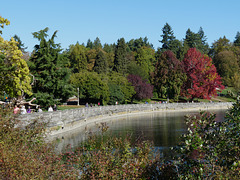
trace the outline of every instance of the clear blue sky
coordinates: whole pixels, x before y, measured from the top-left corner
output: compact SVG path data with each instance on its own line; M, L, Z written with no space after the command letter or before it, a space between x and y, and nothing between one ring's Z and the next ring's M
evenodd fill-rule
M198 32L201 25L208 40L209 45L225 35L231 42L234 41L237 32L240 31L240 0L139 0L48 0L42 0L38 1L32 0L3 0L0 4L0 16L8 19L11 24L3 29L3 35L4 39L9 39L16 34L18 35L29 51L33 50L34 45L38 43L37 39L33 38L32 33L43 29L48 26L50 30L48 34L51 36L55 30L58 30L56 42L61 44L62 48L66 49L71 44L75 44L77 41L81 43L86 43L88 39L94 41L96 37L100 38L102 44L107 43L116 43L118 39L124 37L127 42L131 39L136 39L140 37L148 37L149 42L153 44L155 49L162 45L158 42L162 33L162 29L166 22L171 26L177 39L182 40L185 36L188 27L194 32Z

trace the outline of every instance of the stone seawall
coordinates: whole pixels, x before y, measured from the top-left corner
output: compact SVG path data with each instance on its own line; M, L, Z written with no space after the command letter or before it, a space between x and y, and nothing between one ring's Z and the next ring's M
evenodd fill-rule
M50 131L50 135L54 135L75 129L80 127L83 128L92 123L94 123L108 120L108 119L121 116L131 115L143 113L147 113L160 111L186 111L197 110L220 109L227 109L231 107L232 103L223 102L225 103L176 103L154 104L133 104L121 105L105 106L82 108L73 109L60 111L50 112L34 113L30 114L20 115L20 118L23 124L29 124L32 120L37 119L40 121L48 122L48 128Z

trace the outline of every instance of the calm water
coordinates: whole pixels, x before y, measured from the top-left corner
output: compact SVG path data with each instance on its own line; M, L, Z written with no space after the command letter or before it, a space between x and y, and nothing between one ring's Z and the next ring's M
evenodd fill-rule
M140 137L145 137L143 138L154 142L155 147L165 150L170 147L175 146L179 142L179 138L182 134L186 132L186 128L185 124L184 117L187 114L193 115L198 113L198 111L194 112L162 112L160 113L154 112L150 114L142 114L138 116L128 116L121 118L106 121L109 127L109 131L112 136L124 136L128 134L134 140ZM78 129L56 137L61 140L57 145L56 149L58 152L62 151L69 143L73 147L77 147L79 143L87 139L87 135L89 131L97 133L101 133L98 128L99 125L94 125L90 128L86 129ZM213 110L209 112L215 112L217 116L217 121L223 121L226 111L227 110Z

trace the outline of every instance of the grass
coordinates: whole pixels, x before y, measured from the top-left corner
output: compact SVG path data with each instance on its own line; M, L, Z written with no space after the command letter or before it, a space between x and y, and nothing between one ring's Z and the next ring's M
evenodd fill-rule
M79 105L59 105L58 108L58 110L62 110L71 109L82 108L86 106L81 105L77 106Z

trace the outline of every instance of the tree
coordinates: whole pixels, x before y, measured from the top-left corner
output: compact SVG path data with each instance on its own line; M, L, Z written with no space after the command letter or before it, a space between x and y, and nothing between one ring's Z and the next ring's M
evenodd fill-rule
M35 45L35 49L29 61L30 69L35 78L33 89L34 95L37 99L37 103L45 106L48 105L54 104L60 101L65 102L73 93L73 89L71 84L69 84L70 70L66 67L69 63L67 57L61 54L60 55L61 49L60 45L55 43L54 39L56 36L57 31L55 31L49 40L46 39L48 30L48 28L33 33L34 38L37 38L40 42L39 44Z
M149 78L149 74L145 71L144 67L137 64L136 63L135 61L131 61L128 66L128 70L127 73L130 74L136 75L140 76L143 80L148 80Z
M148 38L146 37L143 38L141 37L137 39L132 39L128 42L127 43L128 47L130 50L131 51L136 51L140 48L145 47L152 48L153 50L153 45L148 42Z
M124 75L126 75L128 62L127 53L127 46L125 42L124 38L122 38L118 40L115 51L114 66L113 70Z
M199 33L196 33L192 32L189 28L186 32L186 35L184 41L185 50L188 50L190 48L194 48L198 49L201 53L206 54L208 54L209 50L209 47L206 41L207 41L207 39L202 28L201 26L198 32Z
M237 32L234 42L234 46L240 46L240 32Z
M89 39L88 39L86 47L90 49L93 49L93 42Z
M216 67L212 64L212 60L211 58L207 56L202 54L195 48L190 48L187 53L186 53L184 58L183 61L185 72L187 76L187 80L184 84L183 88L182 89L182 94L192 100L195 98L198 98L209 99L217 93L217 89L223 89L224 87L222 86L221 79L216 70Z
M219 74L223 79L224 84L227 85L232 86L231 81L231 79L234 75L235 74L239 72L239 67L238 62L236 57L232 51L224 50L215 55L214 59L214 63L216 67Z
M154 69L153 62L155 61L155 57L154 50L152 48L142 47L138 49L135 56L136 63L141 67L143 68L146 73L147 74L149 75L153 70Z
M21 40L19 36L15 35L13 37L14 39L17 43L18 49L22 51L23 53L27 53L26 52L25 50L28 48L23 46L25 45L24 44Z
M5 92L6 93L11 97L15 97L22 96L24 92L25 93L30 95L32 94L31 89L31 80L28 66L26 62L22 57L22 52L18 49L17 42L12 37L10 41L4 40L0 35L0 91L1 93ZM0 16L0 26L2 29L4 25L8 25L11 23L6 19L5 19ZM2 32L0 29L0 34L1 36Z
M153 74L153 78L154 86L159 96L163 97L164 96L173 99L178 100L181 90L181 88L183 84L186 79L186 75L184 74L184 70L183 65L175 56L173 52L169 50L167 50L160 56L156 64L154 73Z
M108 64L107 59L105 55L105 51L104 53L103 50L99 50L99 53L98 51L96 59L95 61L94 68L93 68L95 72L99 73L97 74L105 73L105 74L107 73L109 69L108 68Z
M119 73L113 71L109 74L108 78L109 78L107 82L108 82L108 84L110 92L110 97L113 97L118 100L119 103L123 103L127 101L130 101L132 97L135 93L134 87L131 84L126 77L123 76ZM117 94L116 90L120 91ZM122 93L123 95L123 100L122 97Z
M228 40L225 36L222 38L220 38L212 44L210 52L210 56L213 57L220 52L226 50L231 50L232 44L231 45L229 38Z
M127 78L128 80L132 85L133 86L136 93L133 95L132 100L134 99L138 100L147 99L151 98L153 95L153 86L147 83L146 80L142 80L141 76L133 75L129 74Z
M78 42L74 45L72 45L70 46L69 55L71 66L73 68L73 72L80 72L82 70L86 70L87 68L87 58L86 53L87 49L82 45L81 46Z
M170 48L170 46L172 42L173 41L177 38L174 35L173 31L171 27L167 22L162 29L163 34L161 36L162 38L163 39L158 41L162 43L162 51L169 50Z
M75 88L79 88L80 98L84 99L88 102L95 101L103 101L103 103L107 103L109 100L109 89L107 83L104 82L97 73L94 72L82 71L81 72L73 74L70 79L71 83L73 84Z
M102 45L100 39L98 37L94 40L93 44L93 48L97 50L100 49L102 49Z

